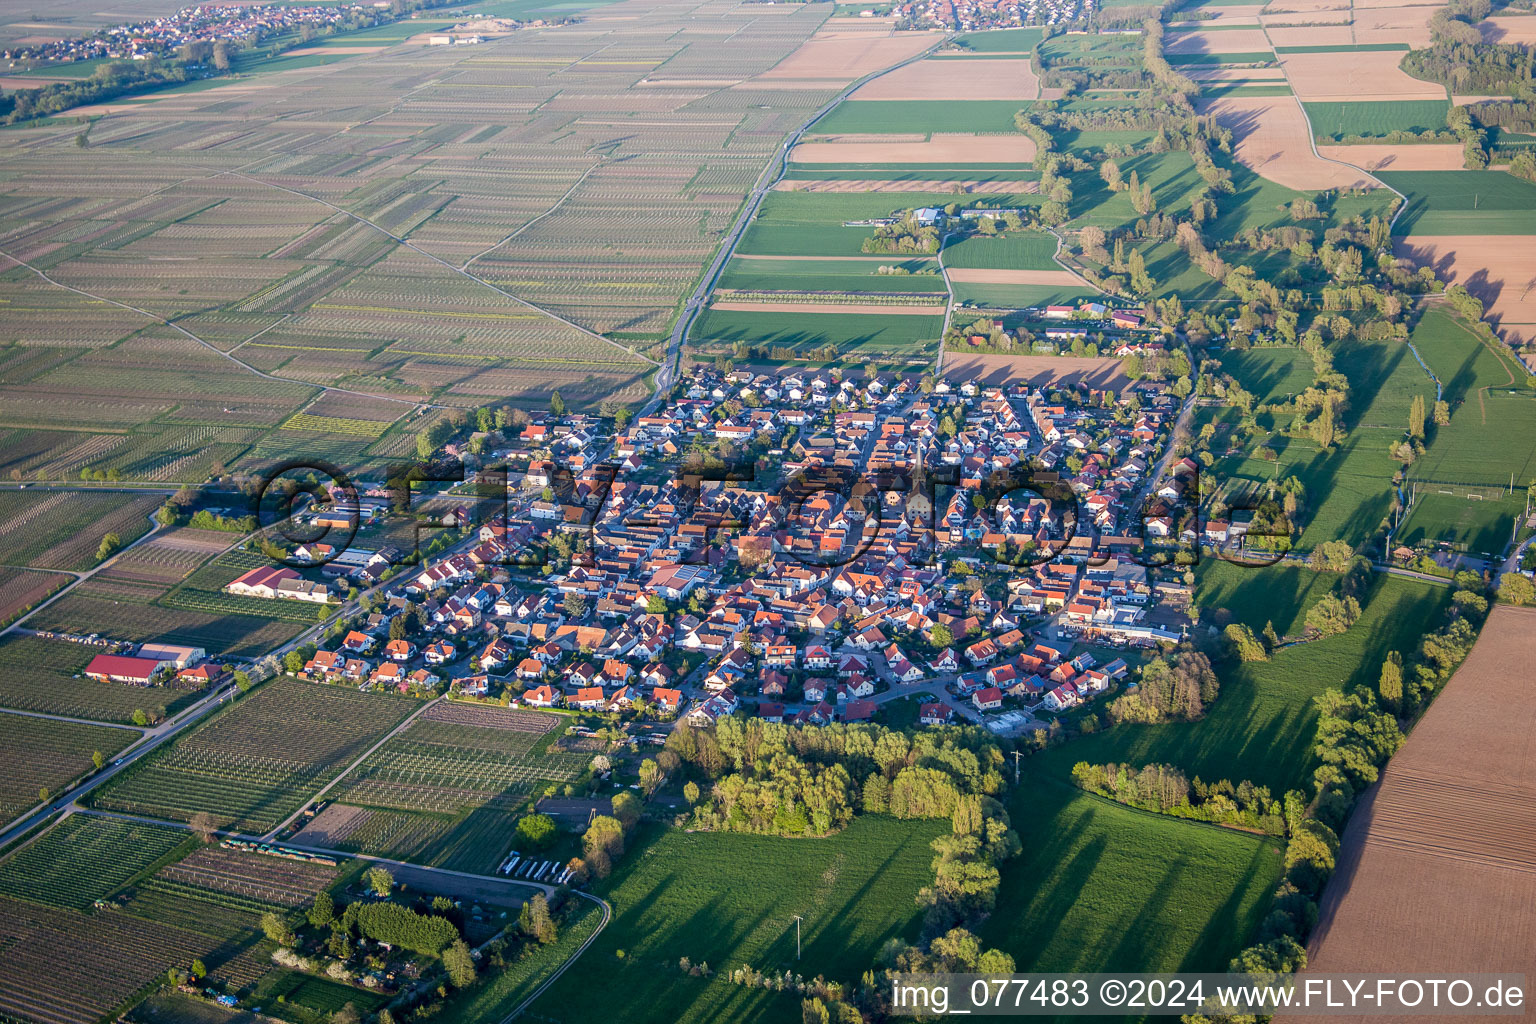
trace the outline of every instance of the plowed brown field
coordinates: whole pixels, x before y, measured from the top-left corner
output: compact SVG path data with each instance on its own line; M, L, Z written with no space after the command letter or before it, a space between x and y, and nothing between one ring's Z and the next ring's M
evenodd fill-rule
M1411 973L1448 970L1536 974L1536 772L1536 689L1530 685L1529 666L1536 662L1536 609L1496 605L1473 651L1388 766L1379 785L1361 800L1346 831L1338 867L1325 893L1310 951L1310 969L1317 972ZM1278 1018L1309 1022L1356 1020L1342 1016ZM1505 1020L1509 1017L1457 1016L1456 1021ZM1373 1016L1372 1021L1396 1021L1397 1016Z

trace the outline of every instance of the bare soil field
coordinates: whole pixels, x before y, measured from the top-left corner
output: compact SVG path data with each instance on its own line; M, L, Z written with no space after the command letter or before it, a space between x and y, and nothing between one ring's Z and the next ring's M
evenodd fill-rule
M1284 54L1279 57L1296 96L1301 100L1311 102L1346 102L1384 100L1445 99L1445 87L1411 78L1398 67L1403 55L1396 51L1365 51L1346 54L1342 60L1340 53L1310 53Z
M906 192L921 193L949 192L957 185L967 194L1025 194L1039 192L1039 181L991 180L984 181L949 178L919 180L819 179L781 179L772 186L776 191L792 191L846 193L865 193L869 192L900 193Z
M1484 20L1479 27L1486 41L1507 44L1536 44L1536 18L1529 16L1504 16L1494 15Z
M1287 27L1272 27L1267 30L1269 38L1275 46L1315 46L1350 45L1356 41L1350 25L1346 24L1326 25Z
M1372 9L1393 7L1416 6L1426 8L1426 18L1436 8L1445 6L1445 0L1427 0L1423 3L1406 3L1402 0L1354 0L1353 7L1356 11L1364 9Z
M1172 54L1242 53L1270 50L1270 45L1263 31L1257 28L1251 30L1227 28L1219 31L1197 31L1170 32L1165 37L1165 52Z
M943 305L890 305L859 303L826 304L814 303L764 303L726 300L712 303L710 308L725 311L834 314L897 315L939 316L944 313Z
M1201 102L1200 113L1214 114L1222 125L1232 129L1235 139L1234 156L1239 162L1267 179L1297 190L1313 190L1371 186L1378 184L1365 173L1315 156L1311 148L1310 127L1298 103L1293 97L1230 97Z
M886 28L851 30L841 29L830 21L771 69L755 77L757 82L770 83L779 88L811 87L824 88L825 84L809 85L834 81L845 84L870 73L894 65L927 49L936 41L926 34L917 32L895 33Z
M794 162L813 163L1028 163L1035 158L1035 143L1024 135L994 135L936 134L923 142L864 142L822 141L801 143L793 148L791 158Z
M1356 11L1354 26L1356 41L1362 44L1389 43L1406 43L1414 47L1427 47L1431 41L1428 21L1435 8L1409 7L1390 7ZM1393 54L1396 59L1401 60L1401 54Z
M1518 344L1536 338L1536 236L1497 235L1493 236L1444 236L1398 239L1393 246L1398 254L1431 266L1449 283L1461 284L1485 303L1490 319L1507 342Z
M1461 170L1464 166L1464 153L1461 146L1454 144L1399 145L1361 145L1318 146L1318 151L1322 156L1356 165L1368 171L1387 170L1394 171Z
M944 371L965 376L973 375L992 383L1017 381L1039 386L1085 384L1090 387L1121 390L1131 382L1124 374L1121 361L1113 357L1081 358L1066 356L981 354L952 353L945 361Z
M1385 770L1381 782L1360 801L1346 830L1337 869L1326 889L1309 951L1310 968L1317 972L1410 973L1447 969L1536 973L1536 785L1529 768L1536 753L1536 693L1525 676L1509 667L1536 662L1536 609L1497 605L1472 652ZM1355 1019L1341 1016L1293 1018L1310 1022ZM1491 1021L1508 1018L1469 1016L1457 1020Z
M1061 286L1076 287L1085 284L1080 278L1068 271L990 269L974 268L958 268L947 271L950 280L963 283Z
M1352 6L1350 0L1278 0L1265 6L1261 21L1272 19L1282 19L1297 20L1295 15L1338 10L1348 11Z
M1027 59L924 60L896 69L869 82L854 92L851 98L857 100L1031 100L1039 96L1039 81Z

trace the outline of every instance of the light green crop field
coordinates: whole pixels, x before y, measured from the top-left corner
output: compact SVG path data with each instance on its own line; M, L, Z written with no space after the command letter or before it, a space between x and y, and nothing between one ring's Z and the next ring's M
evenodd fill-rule
M969 33L955 38L956 44L974 52L983 53L1026 51L1033 49L1043 38L1044 29L1031 27Z
M1081 301L1101 300L1103 296L1086 286L1015 285L1003 284L981 284L957 282L952 287L956 301L992 308L1017 310L1056 304L1075 304Z
M1222 971L1266 914L1270 895L1281 873L1281 852L1275 840L1138 811L1074 789L1058 771L1046 771L1044 764L1027 772L1009 801L1009 811L1025 847L1021 856L1003 865L999 907L981 931L983 941L1014 956L1019 971ZM1070 756L1076 742L1060 751Z
M1298 347L1285 346L1253 349L1242 352L1228 352L1223 354L1220 361L1223 369L1234 377L1243 388L1255 396L1255 404L1268 404L1302 392L1314 382L1311 358Z
M789 969L854 983L873 964L881 946L891 938L915 939L921 916L914 896L932 878L930 841L948 828L948 822L902 821L883 816L866 816L827 839L794 839L672 830L643 832L609 879L593 888L614 906L614 918L589 950L530 1008L533 1015L557 1017L568 1024L605 1024L613 1019L615 1001L621 997L626 1024L799 1019L799 998L731 984L725 974L745 964L769 973ZM692 977L677 967L681 956L718 972L711 978ZM795 962L795 921L801 915L803 958Z
M720 310L710 309L699 318L690 334L695 343L722 342L791 347L802 350L835 345L843 352L914 354L936 346L942 333L943 317L905 314L819 313Z
M1449 100L1394 100L1388 101L1332 102L1311 102L1303 104L1316 137L1324 140L1352 135L1367 136L1384 136L1393 131L1421 132L1443 129L1449 108Z
M1408 205L1393 229L1397 235L1536 234L1536 186L1501 171L1485 171L1381 172L1380 179L1408 196Z
M949 268L985 268L1031 270L1056 270L1061 268L1053 259L1058 243L1054 236L1042 231L1013 232L1003 236L986 237L974 236L946 247L943 252L943 262Z
M938 274L916 273L926 268L938 269L935 260L903 260L893 255L888 265L869 260L754 260L734 259L728 263L716 286L727 289L846 292L851 293L872 292L944 293L944 282ZM883 265L909 270L907 274L878 273L877 268Z
M952 101L927 100L905 101L881 100L855 100L841 103L811 128L812 133L1015 133L1014 114L1030 105L1028 101L998 100Z

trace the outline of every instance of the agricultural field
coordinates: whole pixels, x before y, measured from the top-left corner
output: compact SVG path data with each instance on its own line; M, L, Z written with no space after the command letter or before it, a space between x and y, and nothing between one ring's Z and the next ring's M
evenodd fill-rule
M1528 928L1532 903L1532 794L1526 759L1532 696L1524 674L1507 670L1510 665L1529 665L1536 654L1536 611L1502 604L1494 608L1475 647L1356 809L1344 834L1338 869L1324 895L1309 964L1316 970L1413 971L1456 957L1486 965L1491 970L1517 970L1527 953L1504 940Z
M117 493L0 491L0 547L8 564L63 570L85 570L97 564L96 554L104 536L115 532L125 546L142 536L151 526L149 517L163 500L161 496Z
M562 717L544 713L441 703L429 709L352 771L328 796L333 802L304 828L294 842L352 851L374 853L460 870L492 872L502 858L517 813L549 784L572 780L586 768L588 755L558 751L552 745L567 723Z
M207 936L111 911L88 914L0 898L0 938L9 952L0 962L0 1012L11 1018L63 1024L90 1024L113 1017L132 996L166 975L167 964L190 963L193 958L209 955L211 945ZM58 970L60 961L71 960L69 971ZM37 984L40 978L50 979L46 985Z
M160 750L142 759L90 797L95 807L184 821L204 810L221 823L246 832L265 833L304 804L308 797L420 705L413 699L300 682L284 677L267 684Z
M936 348L942 332L942 307L935 307L935 315L874 314L829 312L795 312L711 309L698 319L689 334L695 345L741 342L804 351L834 345L842 354L914 356Z
M1500 171L1384 172L1378 173L1381 180L1408 196L1408 205L1394 227L1394 234L1413 236L1455 235L1536 235L1536 186Z
M814 135L867 134L1000 133L1017 134L1013 115L1028 104L1019 100L851 100L840 104L813 126Z
M592 946L529 1010L536 1015L558 1015L571 1024L611 1020L613 991L626 992L626 1019L638 1023L791 1018L799 1014L798 997L733 985L723 975L743 963L767 972L795 968L795 914L803 916L803 961L828 978L854 980L873 965L881 945L891 938L915 939L922 915L913 897L932 878L930 841L948 825L867 815L832 837L810 840L671 830L643 832L609 878L594 889L614 907L614 917ZM721 972L709 979L692 977L677 968L680 955Z
M928 40L893 35L885 24L860 26L861 58L829 70L843 43L823 27L826 9L797 6L768 12L719 1L658 39L635 40L631 18L594 19L580 33L552 25L462 49L423 46L419 34L448 22L428 18L328 39L304 52L237 59L235 77L106 104L85 145L41 122L15 128L0 158L9 200L0 223L13 264L0 278L8 325L0 334L0 390L9 427L49 434L19 469L73 475L88 467L137 479L198 482L222 468L254 467L303 451L364 468L376 429L423 400L464 407L508 401L542 406L552 385L576 408L647 398L661 343L679 307L778 143L852 79L910 56ZM370 395L375 408L349 416L304 408L324 387ZM541 4L488 3L476 12L528 15ZM134 398L122 402L121 381L132 374ZM403 167L388 152L422 153ZM364 123L370 145L346 133Z
M1004 236L967 238L963 241L945 247L942 256L944 264L950 268L990 268L1020 270L1060 270L1054 258L1058 243L1054 237L1044 232L1015 232Z
M748 259L736 258L728 263L717 284L719 289L744 290L822 291L845 294L858 294L863 292L940 293L944 291L943 279L938 275L937 263L931 260L902 260L898 257L889 257L887 262L872 258L841 260ZM881 265L906 270L905 274L878 273Z
M71 581L72 577L66 573L32 570L0 565L0 626L7 625L30 610Z
M1022 855L1003 864L999 904L1010 911L992 915L980 934L986 944L1013 955L1019 971L1073 972L1078 971L1222 971L1267 913L1270 895L1282 872L1282 851L1277 840L1139 811L1078 791L1057 774L1030 770L1009 799L1009 811L1024 844Z
M9 821L38 802L39 790L57 793L68 783L93 769L93 754L99 751L105 758L110 758L137 738L137 732L127 729L52 720L17 714L0 714L0 796L0 819Z
M97 633L115 640L137 643L154 640L203 647L212 656L257 657L287 642L303 629L302 624L259 615L233 614L136 603L132 594L105 594L100 586L69 593L42 610L27 622L30 628L76 633ZM310 605L308 623L317 621L317 606Z
M0 895L60 908L83 910L108 897L176 853L189 851L198 841L183 828L75 813L0 864Z
M171 715L196 698L197 691L166 686L147 688L124 683L92 680L79 675L99 649L66 641L15 634L0 638L0 707L109 722L128 723L137 709Z
M1324 142L1351 136L1385 136L1394 131L1419 132L1443 130L1449 107L1449 100L1398 100L1366 102L1306 102L1304 106L1318 142Z

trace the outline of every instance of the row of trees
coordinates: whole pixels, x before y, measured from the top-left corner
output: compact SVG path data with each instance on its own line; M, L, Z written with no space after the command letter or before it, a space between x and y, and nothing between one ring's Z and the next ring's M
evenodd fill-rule
M1111 702L1106 710L1113 723L1156 723L1174 721L1194 721L1203 717L1209 704L1219 695L1219 682L1207 656L1191 647L1185 646L1145 664L1138 686Z
M1197 778L1192 782L1177 767L1166 764L1149 764L1139 770L1128 764L1095 764L1079 761L1072 769L1072 780L1081 788L1131 806L1179 817L1258 830L1281 836L1285 831L1282 807L1267 788L1245 780L1235 786L1225 779L1208 785Z

